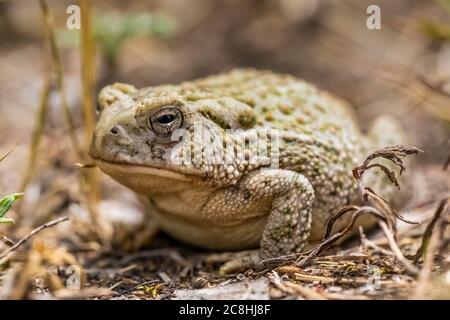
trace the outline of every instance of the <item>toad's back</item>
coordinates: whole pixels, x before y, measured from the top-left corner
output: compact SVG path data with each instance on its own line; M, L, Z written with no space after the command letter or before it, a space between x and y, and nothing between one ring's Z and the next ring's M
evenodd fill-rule
M289 75L279 74L268 71L262 71L251 69L235 69L228 73L211 76L197 80L183 83L179 85L165 85L147 88L151 91L175 91L189 101L197 101L207 99L215 99L219 101L223 98L232 97L254 108L256 115L256 126L275 128L282 130L290 130L308 134L330 133L340 136L340 134L358 136L359 132L352 109L344 101L330 95L307 82ZM144 90L143 95L148 94Z

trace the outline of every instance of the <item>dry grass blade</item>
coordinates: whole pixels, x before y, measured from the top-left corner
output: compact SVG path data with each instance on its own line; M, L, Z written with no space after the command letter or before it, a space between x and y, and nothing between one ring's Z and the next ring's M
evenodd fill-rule
M95 164L89 163L86 164L82 163L75 163L75 167L76 166L80 168L87 168L85 169L95 168L96 166Z
M436 93L437 94L441 95L450 99L450 93L445 90L446 80L433 83L424 76L419 74L416 74L416 79L432 91Z
M446 160L444 164L444 170L447 170L450 166L450 153L449 153Z
M55 28L55 23L53 18L49 10L46 0L39 0L40 7L45 20L46 27L47 29L48 39L51 51L52 63L56 78L56 85L60 95L62 105L65 118L69 127L69 132L71 141L75 151L80 158L82 155L81 149L76 135L74 123L67 100L67 95L66 97L64 82L61 59L58 48L56 43Z
M322 300L326 299L325 297L313 289L312 288L304 287L300 285L290 282L286 281L282 281L277 272L273 270L268 276L271 283L277 288L283 292L291 295L300 296L303 298L310 300Z
M416 264L423 255L427 249L429 245L431 237L437 223L439 229L441 229L443 224L447 222L445 219L445 213L449 209L450 205L450 198L445 199L441 200L430 222L427 226L425 231L423 235L421 244L414 257L415 264Z
M84 146L86 151L88 149L95 125L95 111L93 94L95 85L94 50L95 45L92 31L91 18L91 4L89 0L80 0L81 12L81 67L82 83L82 97L84 125ZM83 171L83 175L84 181L83 185L86 196L87 205L92 223L95 230L101 240L105 240L106 236L104 235L99 221L98 204L100 197L99 172L94 168L89 170ZM88 159L87 153L83 158Z
M12 149L10 150L5 154L0 157L0 162L7 158L12 152L14 150Z
M60 246L47 245L48 242L35 239L20 258L12 263L4 281L1 294L1 298L14 300L23 299L51 299L59 290L70 289L76 292L83 291L86 279L84 270L73 255L69 253L66 249Z
M95 60L94 53L94 41L91 23L91 8L89 0L80 0L81 10L81 43L82 85L82 96L83 110L85 138L85 147L89 145L91 140L95 125L95 110L93 93L95 88L95 69L94 64Z
M13 240L12 240L6 236L2 234L0 234L0 241L1 241L8 246L13 246L15 244Z
M24 192L26 188L33 175L35 168L38 155L38 150L39 146L42 136L48 110L48 103L51 91L51 87L50 80L46 78L44 85L40 98L38 113L34 127L32 135L32 139L28 161L27 167L21 183L20 191Z
M397 243L395 236L395 235L389 227L384 221L379 220L378 223L387 239L390 247L392 251L397 259L403 266L407 272L409 274L414 276L418 275L419 271L403 254Z
M4 264L7 260L10 254L14 252L31 238L35 235L43 230L54 226L62 222L69 220L70 219L66 216L65 216L46 223L31 231L29 234L22 238L13 245L0 254L0 265Z
M427 227L422 240L422 243L415 256L417 262L424 253L425 256L422 268L418 278L418 283L413 296L414 299L419 299L427 296L426 289L429 285L430 279L432 273L433 265L437 257L442 259L444 250L447 250L450 245L450 237L445 235L446 230L450 224L450 216L449 212L450 202L450 198L446 198L441 201L431 221Z

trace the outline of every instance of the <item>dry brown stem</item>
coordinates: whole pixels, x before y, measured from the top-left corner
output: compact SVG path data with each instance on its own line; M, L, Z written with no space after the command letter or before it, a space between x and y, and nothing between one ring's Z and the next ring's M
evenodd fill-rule
M31 238L35 235L43 230L54 226L62 222L69 220L70 219L66 216L59 218L44 224L32 230L29 234L22 238L13 245L0 254L0 265L1 265L7 261L10 255L24 244Z

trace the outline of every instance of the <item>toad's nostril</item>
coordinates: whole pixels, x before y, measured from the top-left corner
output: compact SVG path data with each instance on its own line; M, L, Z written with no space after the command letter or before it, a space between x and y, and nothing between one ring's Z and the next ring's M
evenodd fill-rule
M118 134L119 133L119 129L116 127L112 127L111 130L110 130L112 134Z

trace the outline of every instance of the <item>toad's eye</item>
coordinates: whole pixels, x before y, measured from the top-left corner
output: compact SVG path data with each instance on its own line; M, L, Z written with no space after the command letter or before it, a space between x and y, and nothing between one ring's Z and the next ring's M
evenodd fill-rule
M182 126L183 122L183 117L182 113L179 109L172 107L163 107L152 114L149 119L149 123L150 127L156 134L161 135L169 135Z
M158 123L163 124L168 124L174 121L176 117L174 114L164 114L166 115L159 116L156 120Z

